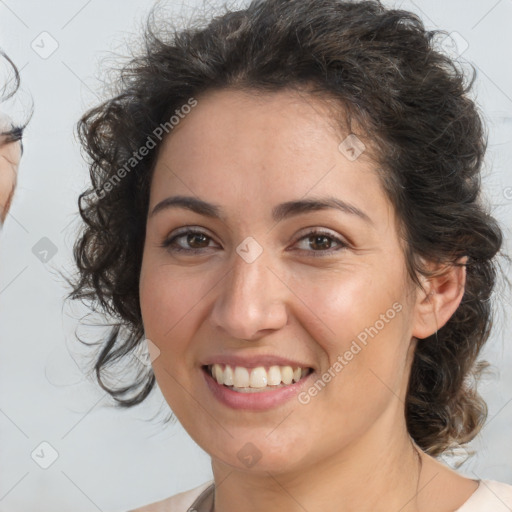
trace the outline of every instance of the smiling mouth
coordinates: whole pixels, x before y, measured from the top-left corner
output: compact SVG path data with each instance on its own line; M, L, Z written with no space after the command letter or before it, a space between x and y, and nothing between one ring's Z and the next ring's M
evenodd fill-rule
M237 392L244 393L254 393L274 390L283 387L290 386L298 382L312 373L313 368L306 368L286 366L277 366L248 368L239 366L235 366L216 364L201 367L204 371L210 375L217 383Z

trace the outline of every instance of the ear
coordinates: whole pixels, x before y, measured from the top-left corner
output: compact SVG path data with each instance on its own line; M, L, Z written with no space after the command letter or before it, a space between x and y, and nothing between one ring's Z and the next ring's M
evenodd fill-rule
M419 339L424 339L435 333L444 326L455 312L461 301L465 290L467 257L462 257L454 265L444 265L435 269L436 273L433 277L423 278L422 282L425 292L418 287L412 335Z

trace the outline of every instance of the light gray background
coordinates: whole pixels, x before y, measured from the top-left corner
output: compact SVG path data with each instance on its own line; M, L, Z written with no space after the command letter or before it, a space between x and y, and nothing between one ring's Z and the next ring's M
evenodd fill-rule
M26 133L25 148L16 198L0 239L0 511L80 512L91 511L121 511L163 498L211 479L209 459L176 423L163 428L157 421L148 421L156 411L166 412L166 406L158 390L149 402L128 411L111 408L106 394L79 370L84 351L72 337L83 308L62 306L67 289L57 271L72 269L71 249L77 225L76 200L89 178L74 135L75 122L86 109L97 102L106 68L115 58L115 51L125 55L124 42L139 31L152 0L0 0L0 45L22 70L23 89L32 95L36 111ZM385 2L420 13L428 27L456 31L459 43L469 45L461 56L478 67L477 96L489 126L489 148L484 185L493 211L506 229L507 244L510 249L512 210L512 0L421 0ZM471 446L479 453L459 470L469 476L512 482L512 371L512 333L510 293L500 292L496 330L484 354L496 367L495 377L487 379L481 387L490 409L488 424ZM57 252L47 263L38 260L36 249L43 238L49 239ZM41 461L52 453L42 442L48 442L59 455L49 469L42 469L31 456ZM173 11L191 13L200 2L167 2ZM58 49L46 59L31 48L34 40L42 51L58 43Z

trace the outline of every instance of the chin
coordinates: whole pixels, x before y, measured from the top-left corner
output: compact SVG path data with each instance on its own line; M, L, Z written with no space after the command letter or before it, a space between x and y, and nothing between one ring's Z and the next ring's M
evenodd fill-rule
M237 470L253 473L270 473L275 474L293 471L301 465L308 450L303 440L307 436L305 432L301 442L291 439L284 443L281 438L272 439L272 429L262 428L257 432L253 429L244 429L237 430L230 429L231 437L223 431L219 436L211 437L211 432L207 439L193 438L212 458Z

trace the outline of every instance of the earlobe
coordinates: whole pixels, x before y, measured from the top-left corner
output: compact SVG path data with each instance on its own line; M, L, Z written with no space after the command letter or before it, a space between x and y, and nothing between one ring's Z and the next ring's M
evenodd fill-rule
M422 339L427 338L443 327L449 320L457 309L462 299L465 290L467 257L463 257L454 264L439 267L434 275L423 279L424 290L418 289L417 297L414 328L412 334L415 338Z

